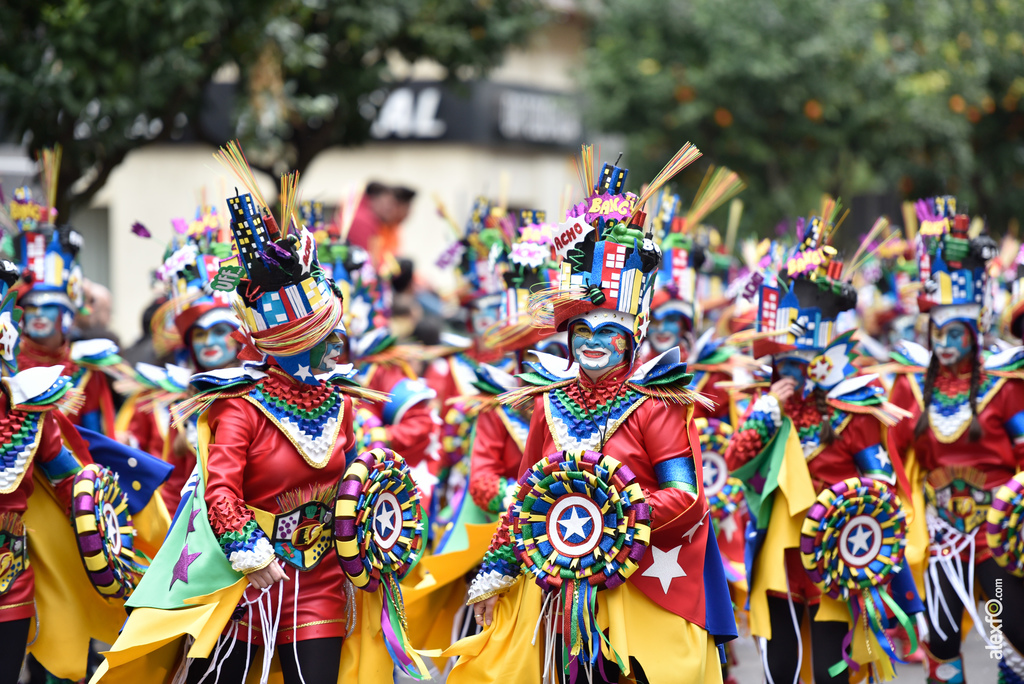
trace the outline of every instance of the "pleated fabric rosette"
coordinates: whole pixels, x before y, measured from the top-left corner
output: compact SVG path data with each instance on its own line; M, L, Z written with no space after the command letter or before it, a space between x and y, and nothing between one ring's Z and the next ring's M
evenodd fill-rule
M73 485L72 520L78 547L89 580L100 594L110 599L124 599L131 593L148 565L148 559L133 547L134 531L127 496L122 490L114 473L106 468L95 464L87 464L75 477Z
M564 669L574 669L580 661L591 664L599 661L601 641L608 642L596 621L597 591L618 587L636 570L650 542L651 511L643 492L631 470L617 460L593 451L572 452L564 451L550 455L525 472L519 480L517 497L511 509L512 540L522 566L546 592L545 613L552 616L560 613Z
M905 629L912 642L910 652L917 648L913 622L886 589L896 571L900 573L905 554L907 527L904 510L895 489L883 482L865 477L856 477L844 480L823 491L809 511L802 526L800 547L802 563L812 580L827 596L848 602L854 627L862 620L890 659L902 662L886 633L887 608ZM844 660L831 667L837 674L847 667L859 669L849 653L855 630L851 629L844 639Z
M992 505L987 514L986 532L988 545L996 561L1014 575L1024 577L1024 472L1018 474L997 490L993 499Z
M421 557L424 545L424 515L421 504L421 494L412 479L409 467L400 455L387 448L377 448L357 456L349 466L339 487L335 510L335 546L344 572L355 587L369 592L382 591L381 624L386 646L396 665L406 674L417 679L429 679L428 669L409 642L403 601L399 583L412 569Z

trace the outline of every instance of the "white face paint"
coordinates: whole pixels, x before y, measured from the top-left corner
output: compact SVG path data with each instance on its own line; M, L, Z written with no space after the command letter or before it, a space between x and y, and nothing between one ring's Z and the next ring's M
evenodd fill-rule
M571 342L574 354L582 369L594 378L622 363L629 345L627 335L616 325L603 325L592 331L587 324L581 322L573 325Z

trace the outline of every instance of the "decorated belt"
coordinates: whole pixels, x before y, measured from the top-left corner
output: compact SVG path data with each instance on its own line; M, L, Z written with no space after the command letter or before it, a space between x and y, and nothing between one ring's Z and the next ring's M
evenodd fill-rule
M332 490L330 503L318 500L307 502L275 516L270 536L276 555L290 565L302 571L310 570L318 565L326 553L332 549L334 520L333 503L334 492Z
M929 472L925 485L926 500L938 517L959 531L966 534L974 531L986 521L987 513L993 502L993 492L985 487L985 474L977 469L964 467L946 467Z
M29 565L26 534L20 515L16 513L4 513L0 518L0 596L5 594Z

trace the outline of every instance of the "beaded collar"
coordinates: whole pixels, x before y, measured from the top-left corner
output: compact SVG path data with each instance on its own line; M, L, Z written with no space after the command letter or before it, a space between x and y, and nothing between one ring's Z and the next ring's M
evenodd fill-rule
M971 422L972 416L970 405L970 371L965 372L961 369L955 373L942 367L936 377L931 400L928 411L929 423L937 440L943 443L954 443L965 433ZM980 370L976 407L979 415L1006 380ZM915 379L922 392L925 384L925 374L915 374Z
M268 375L253 386L245 398L255 405L281 430L308 464L317 469L325 467L329 461L343 421L344 402L340 391L333 386L322 384L315 386L297 382L278 368L272 367L267 370Z
M821 443L821 430L822 414L813 400L791 399L785 406L786 415L790 417L794 425L797 429L798 435L806 460L811 460L822 452L826 446ZM849 414L836 408L832 408L831 424L833 432L837 437L845 427L849 419Z
M634 389L625 380L631 375L632 367L625 366L621 369L606 374L595 383L581 371L576 381L553 389L545 395L545 409L548 425L558 449L587 449L599 451L615 431L625 420L647 397Z

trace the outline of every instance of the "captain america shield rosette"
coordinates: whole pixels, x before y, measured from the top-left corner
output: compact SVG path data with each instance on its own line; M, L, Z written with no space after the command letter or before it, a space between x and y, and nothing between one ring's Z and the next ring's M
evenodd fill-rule
M823 591L834 598L849 598L850 593L883 585L889 581L891 573L903 562L906 543L907 524L899 498L893 488L880 481L869 478L851 478L842 481L823 491L809 511L802 526L800 550L803 564L811 578Z
M378 448L359 455L348 468L339 488L335 509L335 543L343 570L356 587L375 592L385 575L401 580L418 560L423 546L423 525L419 491L412 479L409 467L401 456L389 449Z
M650 508L630 469L616 460L593 451L574 452L564 451L552 455L539 462L520 478L517 498L512 508L513 541L520 561L543 589L558 589L564 581L585 581L595 588L613 588L622 584L636 569L650 542Z
M1024 472L1018 474L997 490L987 515L987 542L995 560L1012 574L1024 577L1024 500Z

